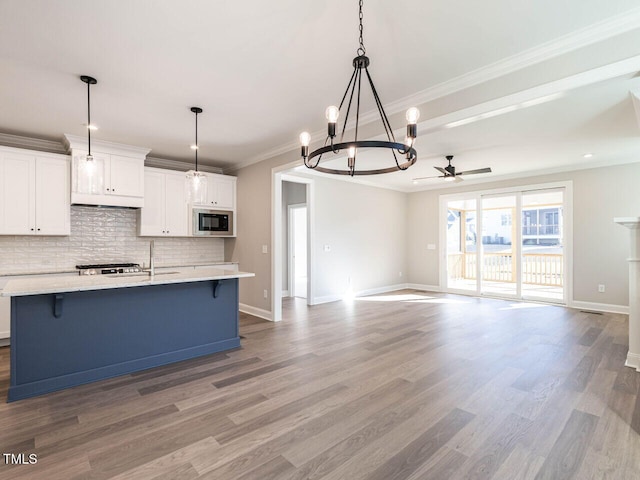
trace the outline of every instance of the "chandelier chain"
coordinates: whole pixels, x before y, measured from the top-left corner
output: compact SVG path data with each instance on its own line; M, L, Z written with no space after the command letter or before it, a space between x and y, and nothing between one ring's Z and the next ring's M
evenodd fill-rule
M357 51L358 55L363 56L361 55L365 55L366 51L363 41L363 0L359 0L359 47Z

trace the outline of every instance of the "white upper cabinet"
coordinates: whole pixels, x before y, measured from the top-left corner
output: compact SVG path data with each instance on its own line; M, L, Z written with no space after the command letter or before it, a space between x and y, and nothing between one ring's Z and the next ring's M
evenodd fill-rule
M145 196L144 205L139 214L139 236L168 236L173 237L188 236L188 211L186 181L184 173L146 167L145 172Z
M144 181L144 161L149 150L140 148L106 142L92 142L92 151L93 161L86 161L87 151L86 138L65 135L65 139L72 156L72 180L71 203L78 204L135 207L142 207L144 203L145 188Z
M11 148L1 148L0 156L0 234L7 235L69 235L70 231L69 168L69 159L64 156Z
M200 204L214 209L231 210L235 210L236 202L236 184L237 178L232 176L208 173L206 174L207 182L207 200L206 204Z

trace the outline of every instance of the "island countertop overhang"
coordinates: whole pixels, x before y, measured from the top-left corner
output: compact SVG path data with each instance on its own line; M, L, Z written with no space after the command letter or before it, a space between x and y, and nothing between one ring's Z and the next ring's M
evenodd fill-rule
M5 286L0 292L0 296L8 297L37 295L121 288L127 288L147 286L218 280L246 278L254 277L255 273L239 272L212 267L185 272L174 272L158 271L153 277L146 273L123 275L108 275L86 276L74 275L48 278L44 277L24 278L9 280Z

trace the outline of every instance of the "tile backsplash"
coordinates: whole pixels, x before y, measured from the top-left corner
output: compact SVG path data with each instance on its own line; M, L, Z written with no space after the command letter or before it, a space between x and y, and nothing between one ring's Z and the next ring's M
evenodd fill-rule
M224 261L224 238L185 238L137 237L137 210L121 208L102 208L82 206L71 206L71 235L63 237L41 236L0 236L0 275L24 273L38 273L72 271L79 264L127 262L138 263L148 266L149 258L149 241L155 239L155 265L160 267Z

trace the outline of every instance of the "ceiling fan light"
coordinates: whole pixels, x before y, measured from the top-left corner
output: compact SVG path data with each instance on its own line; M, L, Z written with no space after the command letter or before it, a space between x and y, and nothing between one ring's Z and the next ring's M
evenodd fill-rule
M455 181L455 177L451 175L448 175L444 177L444 181L451 182Z

